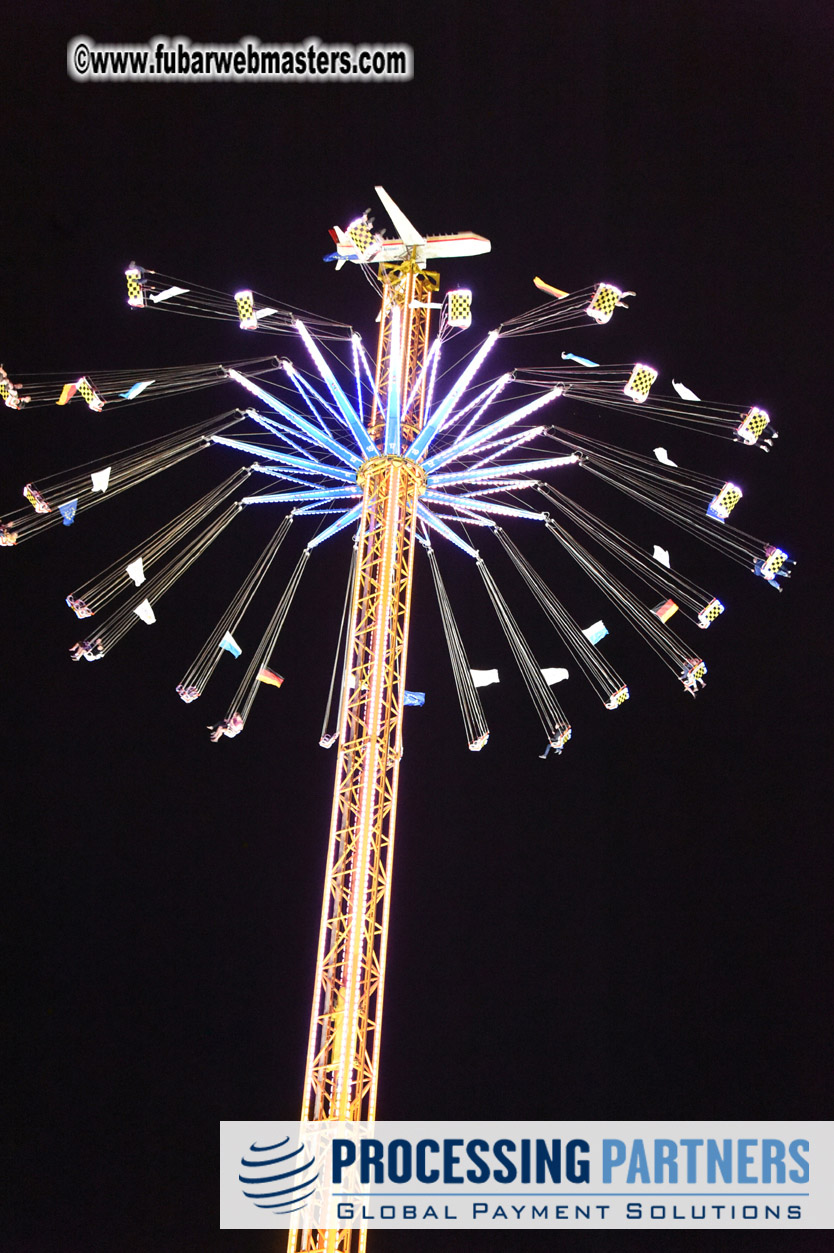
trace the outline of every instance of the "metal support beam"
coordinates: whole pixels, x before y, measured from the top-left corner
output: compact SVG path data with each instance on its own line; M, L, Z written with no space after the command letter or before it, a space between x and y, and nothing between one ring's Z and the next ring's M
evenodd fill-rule
M306 1073L302 1121L342 1119L372 1121L375 1115L399 765L402 754L402 718L418 498L426 481L422 469L398 454L369 459L358 473L363 496L339 728L340 737ZM290 1253L363 1253L367 1232L346 1230L291 1230Z

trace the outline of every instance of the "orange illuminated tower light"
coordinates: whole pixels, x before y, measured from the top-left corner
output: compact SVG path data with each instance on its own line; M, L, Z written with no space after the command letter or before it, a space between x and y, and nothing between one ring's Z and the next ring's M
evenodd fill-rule
M385 423L393 400L401 417L395 449L366 459L356 474L363 493L339 719L339 744L301 1120L373 1121L375 1117L399 767L402 754L402 721L418 501L427 477L419 464L403 454L422 427L424 418L430 312L440 276L422 269L413 257L396 265L381 265L382 299L374 401L368 422L369 433L377 446L392 447ZM365 1248L366 1231L292 1229L289 1240L289 1253L344 1253Z

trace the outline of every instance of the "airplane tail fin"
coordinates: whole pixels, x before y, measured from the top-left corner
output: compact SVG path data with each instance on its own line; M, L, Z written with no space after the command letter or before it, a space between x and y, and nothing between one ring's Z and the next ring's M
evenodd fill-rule
M347 247L353 249L353 245L348 235L339 226L335 226L329 229L329 234L338 247L341 245L347 245ZM334 261L336 264L335 268L338 271L345 265L347 258L341 255L338 250L323 257L325 261Z

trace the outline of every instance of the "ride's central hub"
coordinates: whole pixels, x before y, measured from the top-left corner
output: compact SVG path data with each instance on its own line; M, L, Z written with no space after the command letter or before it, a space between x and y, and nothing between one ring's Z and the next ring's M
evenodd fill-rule
M404 476L404 480L415 488L417 497L422 495L426 486L427 475L423 467L407 457L397 454L384 454L367 460L357 469L356 482L367 492L369 486L377 483L381 477L398 468Z

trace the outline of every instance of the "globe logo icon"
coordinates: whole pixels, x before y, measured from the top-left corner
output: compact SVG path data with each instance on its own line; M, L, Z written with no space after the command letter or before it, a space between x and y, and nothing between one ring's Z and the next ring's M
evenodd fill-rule
M313 1195L318 1177L315 1161L310 1159L308 1150L302 1146L290 1148L290 1138L286 1137L277 1143L265 1145L253 1143L241 1159L241 1171L239 1178L243 1193L257 1208L271 1211L277 1215L289 1214L303 1208L309 1198Z

